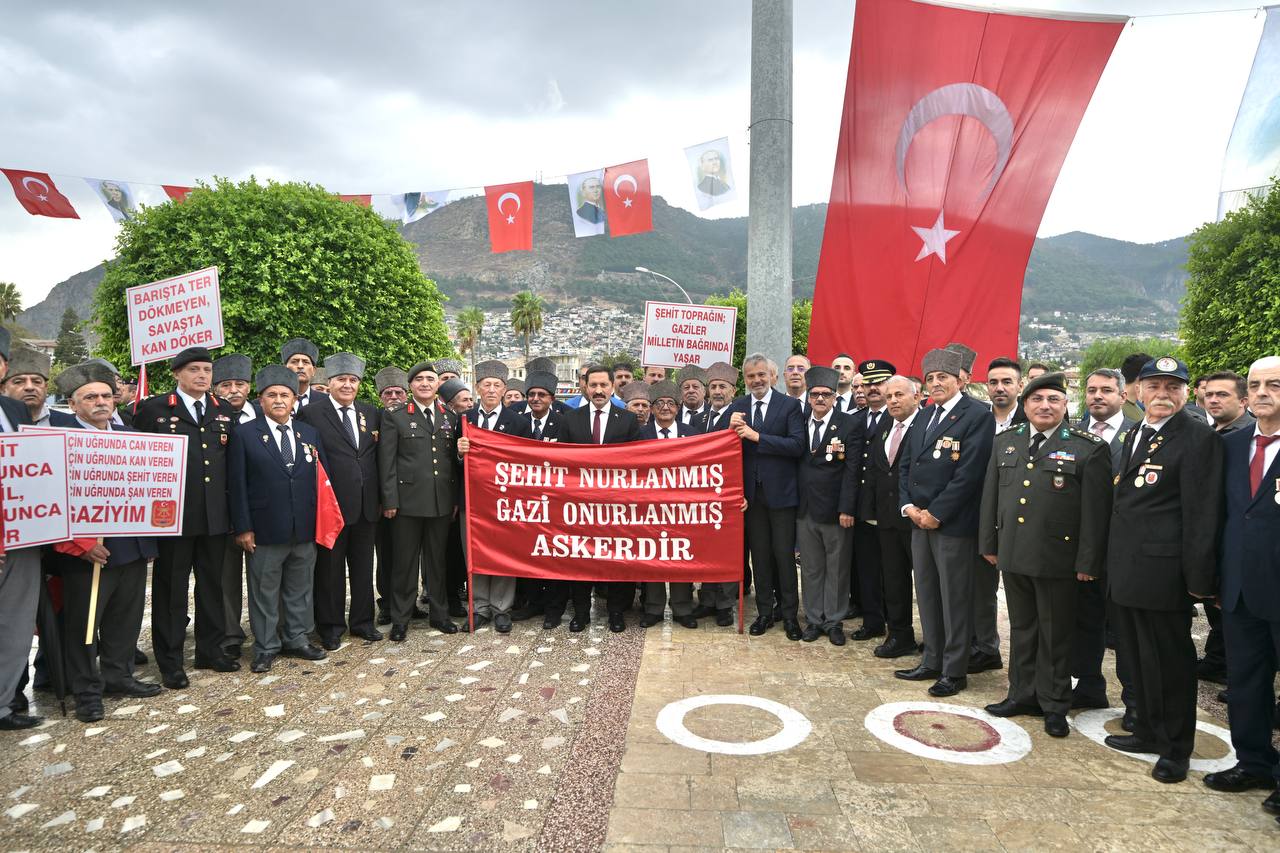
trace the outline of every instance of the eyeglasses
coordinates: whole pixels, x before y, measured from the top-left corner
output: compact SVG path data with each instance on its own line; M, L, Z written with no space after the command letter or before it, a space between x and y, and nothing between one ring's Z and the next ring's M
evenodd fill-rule
M812 399L823 400L831 398L836 395L830 392L824 392L812 391L807 394Z
M671 400L663 398L652 402L652 407L663 407L668 408L677 406L675 402Z
M804 373L807 369L806 367L799 365L784 366L784 371L790 373Z

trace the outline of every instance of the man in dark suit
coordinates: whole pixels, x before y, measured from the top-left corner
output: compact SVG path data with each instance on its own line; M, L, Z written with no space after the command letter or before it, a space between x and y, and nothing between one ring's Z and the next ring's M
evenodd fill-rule
M230 353L221 356L213 361L213 392L227 403L232 432L239 424L248 422L259 416L256 405L249 400L252 376L252 363L250 357L240 354ZM228 657L237 658L241 657L241 646L247 638L242 625L244 582L248 555L228 536L222 576L225 623L223 648Z
M326 653L309 642L308 635L314 626L313 585L316 555L316 517L318 501L317 466L327 461L316 429L293 418L298 377L294 371L280 365L269 365L258 372L256 382L265 416L234 428L228 462L230 505L236 541L249 556L249 610L254 639L253 673L269 672L278 654L313 661L325 659Z
M640 428L634 414L611 404L613 388L610 371L602 365L593 364L584 369L587 404L564 414L561 441L579 444L611 444L632 442L640 439ZM616 633L626 630L624 612L634 599L636 585L632 582L610 582L605 584L609 629ZM570 592L574 599L575 617L589 613L590 582L574 581Z
M855 504L847 507L854 518L852 529L851 582L857 585L856 594L851 594L851 600L856 599L864 623L850 635L856 641L864 641L884 636L886 631L882 561L878 533L871 520L857 514ZM892 363L879 359L872 359L859 363L857 375L861 376L867 407L854 413L854 441L862 447L857 464L851 472L860 487L863 477L862 470L868 463L873 439L879 435L891 419L887 412L882 384L897 372ZM857 489L850 493L856 497Z
M1204 421L1185 412L1188 376L1185 363L1168 356L1149 361L1138 377L1145 418L1140 428L1131 430L1124 449L1123 472L1116 477L1107 562L1108 595L1116 606L1121 654L1132 655L1137 716L1133 735L1107 736L1106 745L1127 752L1156 753L1159 757L1151 774L1157 781L1170 783L1185 780L1195 739L1196 705L1195 647L1190 634L1191 600L1212 598L1217 588L1215 535L1207 535L1204 525L1219 517L1222 504L1222 443Z
M449 617L461 619L466 618L468 614L465 603L467 598L467 574L466 558L463 546L463 512L460 510L450 524L446 548L446 593ZM437 387L437 400L445 405L448 410L458 415L460 420L472 409L471 392L460 379L455 377L440 382ZM426 614L415 605L413 618L425 618ZM429 604L429 596L424 593L419 600L424 604ZM442 364L437 360L436 364L439 368ZM511 411L519 411L513 407Z
M978 513L982 486L994 436L989 408L961 392L962 357L953 351L934 349L925 355L923 368L932 403L914 423L901 453L899 497L902 513L915 527L912 536L912 558L925 649L920 666L894 672L897 677L909 680L936 680L928 692L935 697L951 696L966 688L973 627L973 578L977 551Z
M705 370L708 389L708 404L706 414L704 432L727 429L731 416L730 407L736 394L738 369L724 362L715 362ZM715 615L717 626L726 627L733 625L733 608L737 600L739 585L735 583L701 583L698 594L698 605L693 612L695 619ZM749 558L744 529L743 558L744 583L749 584Z
M1069 731L1066 715L1072 704L1070 661L1078 583L1097 583L1104 568L1111 481L1109 450L1100 437L1070 427L1067 421L1067 386L1063 373L1045 373L1027 384L1021 404L1029 421L999 434L988 466L982 499L978 546L985 560L1003 574L1010 621L1009 691L1006 700L985 706L994 716L1044 715L1044 731L1052 737L1066 737Z
M913 524L901 514L899 496L900 464L906 437L919 411L920 395L914 381L896 374L881 384L881 389L889 416L867 440L855 517L873 526L879 539L884 608L887 625L887 639L873 650L876 657L893 658L916 653L918 649L913 623L913 593L911 543Z
M305 338L297 338L287 341L281 348L281 363L295 372L299 381L298 397L295 407L299 409L326 396L324 392L310 387L312 381L316 376L319 352L315 344Z
M696 429L699 433L705 430L707 409L707 384L706 371L694 365L689 365L677 371L674 382L680 394L677 418L683 425Z
M808 443L800 402L774 390L778 369L764 354L754 353L744 360L742 371L749 394L734 401L729 408L730 426L742 439L747 533L755 590L757 617L749 629L753 636L763 635L774 623L774 607L779 604L787 638L796 642L803 637L798 620L798 588L795 562L796 512L799 503L797 465Z
M350 353L336 353L324 359L329 389L328 399L299 410L298 420L315 428L325 451L326 471L342 512L345 525L331 548L319 547L316 559L314 596L316 630L324 650L337 649L348 626L352 635L373 643L384 638L374 625L373 569L377 519L379 514L379 487L377 469L377 444L381 429L380 412L374 407L356 399L365 368L364 360ZM350 611L346 606L348 577L350 586Z
M392 537L393 520L380 516L376 524L376 546L375 583L377 616L376 625L389 625L391 621L389 610L390 594L390 576L394 563ZM380 402L380 421L383 412L405 405L408 392L408 377L404 370L394 366L387 366L375 373L375 386Z
M169 394L152 396L141 404L133 420L136 430L165 435L185 435L188 439L183 536L160 538L152 578L152 644L165 687L179 691L190 685L183 668L189 579L195 570L195 668L226 672L240 670L239 662L228 657L224 651L226 619L222 581L230 520L227 491L227 445L234 426L226 405L210 392L212 381L212 358L205 347L184 349L170 361L178 387Z
M390 582L391 641L402 642L407 638L407 626L415 611L421 557L429 598L429 625L446 634L458 633L458 626L450 620L446 590L446 549L449 527L457 511L462 484L458 443L461 430L459 417L446 409L436 398L436 375L433 363L423 361L407 372L411 396L405 406L384 412L381 419L382 431L378 444L378 462L384 520L396 520L392 528L394 560Z
M1280 537L1280 387L1280 357L1270 356L1254 362L1247 375L1248 404L1257 420L1252 429L1240 429L1222 439L1225 494L1225 515L1221 535L1219 600L1227 648L1228 680L1227 697L1232 741L1237 757L1236 767L1205 775L1204 784L1217 791L1238 792L1254 789L1270 791L1262 806L1272 814L1280 815L1280 757L1273 743L1272 724L1276 699L1274 683L1280 658L1280 560L1276 543Z

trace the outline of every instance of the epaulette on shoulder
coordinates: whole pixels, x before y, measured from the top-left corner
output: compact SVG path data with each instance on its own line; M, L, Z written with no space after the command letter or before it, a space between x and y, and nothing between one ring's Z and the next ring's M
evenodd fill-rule
M1075 427L1070 427L1069 430L1072 435L1090 440L1095 443L1099 443L1103 441L1101 437L1091 432L1079 429Z
M1021 435L1026 434L1027 429L1027 425L1025 422L1016 427L1016 434Z

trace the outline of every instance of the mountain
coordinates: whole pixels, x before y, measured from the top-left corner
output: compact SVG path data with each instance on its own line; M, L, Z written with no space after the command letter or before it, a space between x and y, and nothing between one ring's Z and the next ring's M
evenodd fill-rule
M415 248L422 268L449 298L448 312L474 305L489 309L506 307L513 292L534 289L552 308L576 304L612 305L639 313L646 299L680 299L674 288L659 279L634 272L636 265L651 268L680 282L695 300L746 285L746 218L706 219L653 198L654 232L617 239L599 236L575 240L564 185L535 185L534 252L490 253L483 196L456 201L400 230ZM1036 241L1025 278L1023 314L1099 313L1157 321L1171 330L1176 324L1176 310L1185 286L1186 238L1144 245L1075 232ZM89 315L92 294L104 272L101 264L56 285L44 301L19 315L18 321L40 335L55 336L63 310L69 305L83 318ZM812 297L827 205L815 204L794 209L793 285L796 298Z

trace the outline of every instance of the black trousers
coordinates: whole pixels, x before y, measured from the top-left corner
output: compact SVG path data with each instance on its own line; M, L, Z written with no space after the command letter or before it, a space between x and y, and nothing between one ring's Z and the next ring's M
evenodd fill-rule
M152 583L152 643L156 662L162 674L183 672L188 592L191 575L195 574L195 653L198 661L222 658L225 639L225 613L222 589L222 578L227 540L226 534L159 538L158 556L154 563Z
M449 618L446 591L446 546L451 516L421 517L396 514L393 527L393 545L395 561L390 586L390 614L394 625L407 625L411 619L417 595L419 575L418 566L421 558L423 575L427 580L427 592L429 599L429 615L432 620L443 621Z
M574 617L580 620L589 621L591 609L592 582L582 581L553 580L546 581L547 589L545 616L554 619L562 618L569 601L572 600Z
M459 605L466 600L467 567L462 539L461 513L459 519L455 519L450 527L446 551L446 588L447 599L450 605Z
M1272 728L1276 706L1274 680L1280 665L1280 621L1271 621L1252 615L1242 598L1234 611L1222 611L1222 622L1228 656L1228 710L1232 740L1239 764L1247 772L1260 776L1274 776L1280 784L1280 755L1273 744Z
M1222 611L1211 603L1206 603L1203 607L1210 629L1205 642L1204 661L1207 666L1221 670L1227 670L1226 645L1223 626L1224 622Z
M379 610L389 610L390 598L390 580L394 565L393 531L395 519L380 518L376 523L376 555L375 578L376 603Z
M529 608L532 613L543 613L547 601L549 580L534 578L518 578L516 589L516 606Z
M314 606L316 631L322 639L338 639L349 625L351 630L374 628L374 558L376 542L376 522L361 520L344 526L331 550L318 546L314 574ZM350 586L350 609L347 613L347 592L348 578Z
M75 695L89 694L101 696L105 686L119 686L133 678L133 659L143 615L147 569L145 559L101 569L95 624L95 642L89 646L84 643L87 627L92 585L92 564L78 558L66 557L61 561L64 610L63 639L67 668L68 689Z
M887 626L888 640L897 639L912 643L916 641L913 623L913 590L911 544L911 528L892 528L878 527L877 532L881 566L883 601Z
M1117 631L1121 652L1132 654L1130 669L1134 675L1133 687L1137 717L1134 735L1154 746L1160 756L1177 760L1188 760L1194 747L1195 735L1197 684L1195 647L1190 634L1191 607L1176 611L1161 611L1116 606Z
M1107 703L1106 682L1101 669L1106 648L1106 609L1105 580L1089 581L1076 581L1075 630L1072 638L1070 667L1071 675L1077 682L1073 690L1073 698L1087 702Z
M748 507L745 518L755 589L757 615L772 618L776 603L780 606L782 619L786 622L795 622L798 618L798 585L795 556L797 508L793 507L773 509L769 506L762 488L758 487Z
M1125 647L1124 640L1117 627L1119 623L1118 605L1108 599L1106 603L1106 631L1113 636L1114 641L1117 678L1121 685L1121 701L1127 711L1137 714L1136 695L1134 683L1135 655Z
M853 527L853 547L856 570L855 574L859 587L858 601L862 610L863 628L874 631L885 630L886 624L882 570L882 557L877 527L858 519Z

